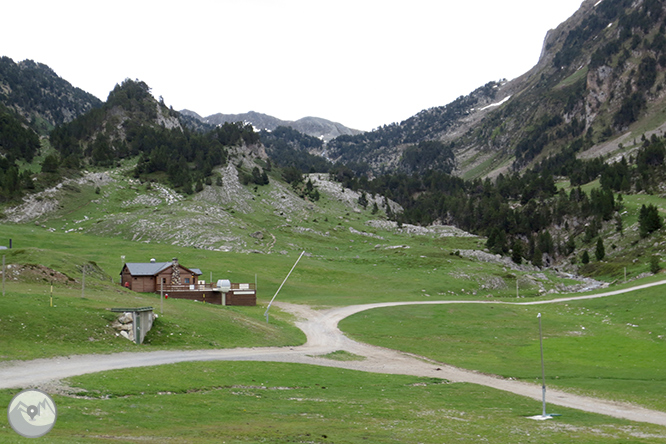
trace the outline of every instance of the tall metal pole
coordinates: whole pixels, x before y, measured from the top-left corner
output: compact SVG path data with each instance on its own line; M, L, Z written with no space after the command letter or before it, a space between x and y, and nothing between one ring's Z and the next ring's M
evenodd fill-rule
M266 318L267 324L269 320L269 316L268 313L271 306L277 295L291 274L305 252L306 251L302 251L302 252L290 271L280 286L271 300L264 314Z
M546 394L545 373L544 360L543 347L542 332L541 317L541 313L538 313L539 325L540 346L541 354L542 381L542 393L543 405L542 416L545 417L547 416L546 411Z
M86 265L84 264L82 268L82 291L81 298L84 298L85 296L85 279Z

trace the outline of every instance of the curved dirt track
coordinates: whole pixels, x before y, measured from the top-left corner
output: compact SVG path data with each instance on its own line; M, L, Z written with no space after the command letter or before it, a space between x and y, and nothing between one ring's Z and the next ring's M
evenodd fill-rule
M296 347L277 347L182 351L129 352L104 355L77 355L63 358L41 359L30 361L11 361L0 364L0 388L43 387L53 381L72 376L115 369L167 364L188 361L210 361L217 360L240 361L268 361L302 363L380 373L402 374L446 379L452 382L464 382L478 384L540 400L542 396L541 386L524 382L509 380L457 368L400 352L357 342L346 337L338 328L339 321L353 314L370 309L402 305L449 304L489 304L534 305L605 297L662 284L666 281L661 281L631 288L594 295L561 298L547 301L536 301L515 303L491 301L451 301L397 302L359 305L316 311L305 306L285 303L275 303L284 310L293 313L300 319L296 324L307 336L306 344ZM547 389L547 403L620 418L666 426L666 412L651 410L636 406L569 394L558 390ZM344 350L367 358L362 361L338 361L317 357L338 350Z

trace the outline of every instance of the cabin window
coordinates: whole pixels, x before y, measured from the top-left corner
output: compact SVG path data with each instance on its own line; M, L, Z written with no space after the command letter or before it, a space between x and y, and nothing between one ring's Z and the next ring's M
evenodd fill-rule
M185 284L189 284L190 283L190 279L189 278L185 278L184 280Z

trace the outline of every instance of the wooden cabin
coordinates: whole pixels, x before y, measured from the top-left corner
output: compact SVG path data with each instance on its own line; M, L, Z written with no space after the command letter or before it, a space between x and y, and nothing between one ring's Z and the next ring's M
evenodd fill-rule
M184 285L188 286L198 284L198 278L202 273L199 269L195 268L190 269L179 264L177 258L173 258L172 262L157 262L153 260L148 263L126 263L121 272L121 285L136 292L159 292L162 286L167 289L172 285Z
M220 280L217 284L200 282L198 277L203 274L199 268L188 268L179 264L176 257L170 262L157 262L153 260L148 263L126 263L121 272L121 286L137 292L152 292L159 293L163 291L169 298L186 299L221 305L237 305L252 306L256 305L256 286L252 284L245 284L231 283L226 280ZM225 282L229 285L220 285L220 282Z

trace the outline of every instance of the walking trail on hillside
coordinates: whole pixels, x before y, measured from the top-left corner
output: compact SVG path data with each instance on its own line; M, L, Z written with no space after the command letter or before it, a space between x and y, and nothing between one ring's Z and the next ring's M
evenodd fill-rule
M12 361L0 363L0 389L32 387L47 389L53 386L54 381L77 375L116 369L168 364L189 361L267 361L309 364L371 372L410 375L445 379L454 382L462 382L478 384L539 400L543 399L540 385L497 377L454 367L409 354L353 341L344 335L338 328L338 322L351 315L369 309L405 305L462 304L488 304L531 305L548 304L605 297L664 284L666 280L636 287L593 295L561 298L547 301L536 301L515 303L491 301L452 301L396 302L347 306L316 311L306 306L287 303L276 303L280 308L295 315L300 319L295 323L307 335L307 343L301 346L182 351L129 352L104 355L83 355L26 361ZM636 421L666 426L666 412L651 410L633 405L580 396L548 388L546 401L550 404ZM343 350L367 358L362 361L339 361L327 359L320 356L339 350Z

